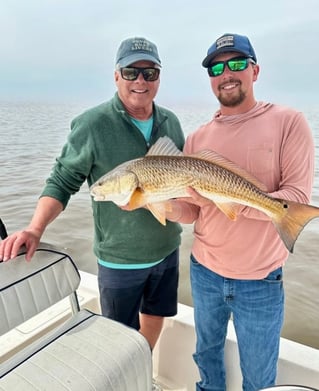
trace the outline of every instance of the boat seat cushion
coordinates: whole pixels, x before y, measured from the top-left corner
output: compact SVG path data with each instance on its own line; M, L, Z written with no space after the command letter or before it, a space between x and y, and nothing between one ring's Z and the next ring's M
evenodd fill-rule
M0 330L0 335L2 335L44 310L76 291L80 283L80 275L74 263L70 257L63 253L49 249L38 249L35 254L31 262L25 262L24 252L9 262L0 262L0 311L1 315Z
M0 391L32 391L38 390L54 391L93 390L100 391L149 391L152 386L152 360L150 348L145 338L137 331L122 324L93 313L85 309L80 310L76 292L80 282L80 275L74 262L68 255L51 248L38 248L31 262L26 262L22 253L9 262L0 262L0 335L4 334L25 321L70 295L73 316L66 321L28 345L0 364Z
M21 391L41 390L56 391L69 390L146 391L151 390L152 374L152 362L150 348L144 337L134 329L86 310L82 310L60 327L29 346L1 365L0 380L0 390Z

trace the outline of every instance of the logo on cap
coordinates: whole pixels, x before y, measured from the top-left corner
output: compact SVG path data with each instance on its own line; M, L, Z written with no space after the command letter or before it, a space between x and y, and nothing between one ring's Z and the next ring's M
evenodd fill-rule
M149 42L143 39L134 39L132 42L131 50L134 51L148 51L152 53L153 51L152 47Z
M232 35L227 35L229 36L224 36L220 38L216 41L216 50L218 50L224 47L229 47L229 46L233 47L234 45L234 36Z

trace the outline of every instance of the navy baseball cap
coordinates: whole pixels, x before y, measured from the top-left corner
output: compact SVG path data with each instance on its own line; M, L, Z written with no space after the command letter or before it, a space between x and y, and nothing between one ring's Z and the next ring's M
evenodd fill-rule
M116 65L120 67L126 67L131 64L138 61L150 61L160 66L161 66L161 63L156 45L148 40L142 37L135 37L133 38L129 38L125 40L121 43L116 55Z
M239 53L247 57L253 59L257 63L256 55L252 45L247 37L242 35L234 34L227 33L217 39L209 48L207 52L207 56L205 58L202 62L203 67L208 68L213 59L218 55L222 53L230 52L234 52Z

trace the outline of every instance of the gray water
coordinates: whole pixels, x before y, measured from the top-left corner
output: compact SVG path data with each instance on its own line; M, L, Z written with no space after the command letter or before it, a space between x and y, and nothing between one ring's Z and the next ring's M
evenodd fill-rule
M81 104L67 105L63 104L5 103L1 102L0 107L0 144L1 148L0 159L1 180L0 193L0 216L6 225L9 233L24 228L31 219L38 197L55 160L67 136L71 119L89 106ZM319 219L308 224L296 242L294 254L290 256L284 269L286 297L286 312L283 336L287 338L319 349L319 262L318 255ZM91 214L90 199L87 186L85 183L80 192L72 198L66 210L47 229L42 239L69 252L81 270L96 273L96 261L92 251L93 228ZM185 226L181 251L181 274L179 292L179 302L191 305L189 278L189 255L192 238L192 226ZM179 117L186 135L196 129L200 124L209 120L216 108L171 107ZM318 109L303 110L312 128L316 148L316 168L312 204L319 206L319 106Z

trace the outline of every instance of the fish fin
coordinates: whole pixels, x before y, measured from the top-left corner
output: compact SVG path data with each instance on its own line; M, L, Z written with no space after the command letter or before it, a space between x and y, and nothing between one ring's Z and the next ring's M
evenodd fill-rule
M166 204L167 203L162 203L158 202L160 203L147 204L148 209L149 209L152 214L162 225L166 226L166 211L169 210Z
M190 155L190 156L208 161L226 169L234 173L235 174L240 176L264 192L268 192L266 186L262 183L255 177L244 169L240 167L236 164L214 151L210 150L204 150L197 153Z
M142 189L137 188L132 194L128 203L129 207L129 210L134 210L142 207L146 205L146 200L144 194L141 190Z
M165 226L166 224L166 213L167 211L171 212L172 208L170 204L166 202L161 202L150 204L152 203L146 203L146 199L142 190L140 189L136 189L132 195L130 200L129 203L129 209L127 210L134 210L143 207L147 207L149 210L153 215L161 224Z
M151 146L146 156L157 155L162 155L179 156L183 156L183 152L180 151L175 144L169 137L165 136L159 138L154 145Z
M286 214L280 219L273 218L272 221L276 228L279 234L287 249L292 253L293 253L294 244L304 227L308 223L313 219L319 217L319 208L314 206L291 201L284 200L278 199L282 204L283 208L287 210Z
M216 203L215 201L215 205L231 220L236 221L237 217L237 213L236 208L237 210L237 205L233 203Z

